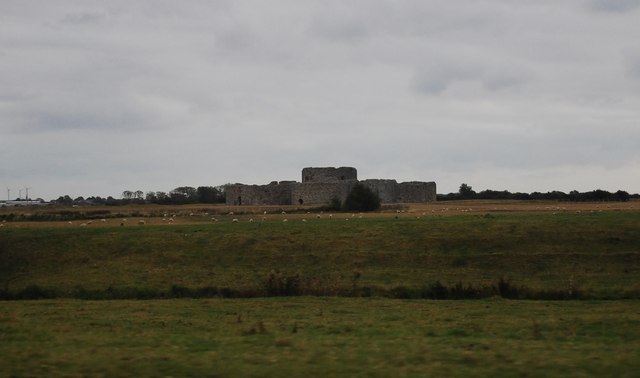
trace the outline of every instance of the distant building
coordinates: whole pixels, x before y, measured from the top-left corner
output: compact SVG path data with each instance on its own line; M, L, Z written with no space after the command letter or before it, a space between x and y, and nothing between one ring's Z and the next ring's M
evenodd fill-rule
M302 204L317 205L328 204L335 198L344 201L356 182L360 182L368 187L378 194L382 203L406 203L427 202L436 201L436 182L427 182L415 181L399 183L392 179L371 179L359 181L357 177L357 170L352 167L325 167L319 168L309 167L302 170L302 182L290 181L274 181L266 185L231 184L226 187L226 203L232 205L285 205Z

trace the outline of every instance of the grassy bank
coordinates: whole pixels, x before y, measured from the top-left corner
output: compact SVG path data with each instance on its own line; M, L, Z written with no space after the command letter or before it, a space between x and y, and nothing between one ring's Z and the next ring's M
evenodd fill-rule
M6 293L18 293L33 288L65 295L107 292L166 293L181 289L185 293L211 289L260 295L277 294L278 286L295 285L294 294L331 295L385 295L397 297L414 297L437 284L449 289L461 286L487 292L498 287L501 279L520 292L564 294L568 299L579 293L582 298L638 298L640 288L640 213L632 212L591 213L468 215L455 216L355 218L345 215L319 219L309 218L306 223L294 218L285 223L277 216L270 216L267 221L248 222L248 216L240 218L240 222L144 225L109 223L94 227L40 227L34 228L6 227L0 230L0 281Z

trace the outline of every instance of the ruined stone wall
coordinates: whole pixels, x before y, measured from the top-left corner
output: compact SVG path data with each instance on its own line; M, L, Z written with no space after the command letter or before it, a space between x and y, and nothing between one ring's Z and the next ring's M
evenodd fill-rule
M226 189L226 203L236 205L263 205L267 204L282 205L290 205L292 189L297 183L293 181L283 181L279 183L275 181L267 185L249 185L239 184L229 185Z
M331 182L351 180L357 180L357 170L352 167L341 167L337 168L333 167L324 167L320 168L308 167L302 170L302 183L313 182Z
M361 181L361 182L379 196L382 203L391 203L396 202L397 194L398 184L396 180L390 179L369 179Z
M428 202L436 200L436 186L434 182L419 182L417 181L398 183L394 180L384 179L371 179L360 181L365 185L375 192L383 203L391 203Z
M403 203L422 202L430 202L436 200L436 187L435 182L424 182L413 181L409 182L405 182L398 184L397 199L395 202Z
M291 200L293 204L309 204L318 205L329 204L334 197L337 197L340 201L344 201L352 187L356 182L356 180L346 180L344 181L330 183L314 182L299 183L293 188Z

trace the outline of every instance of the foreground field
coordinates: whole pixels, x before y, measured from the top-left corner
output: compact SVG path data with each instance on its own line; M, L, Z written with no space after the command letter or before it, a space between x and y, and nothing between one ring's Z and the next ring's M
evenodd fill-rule
M640 368L640 301L564 302L490 300L470 301L431 301L297 297L293 298L132 301L89 301L61 300L4 302L0 308L0 376L389 376L636 376Z

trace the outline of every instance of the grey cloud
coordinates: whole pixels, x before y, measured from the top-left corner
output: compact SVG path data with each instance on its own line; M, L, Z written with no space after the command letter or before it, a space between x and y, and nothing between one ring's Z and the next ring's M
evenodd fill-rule
M67 14L62 18L61 22L64 24L82 25L85 24L94 24L99 23L107 19L108 15L102 12L83 12L81 13L73 13Z
M589 3L590 8L597 11L610 12L624 12L633 10L640 7L640 0L589 0L588 5Z

